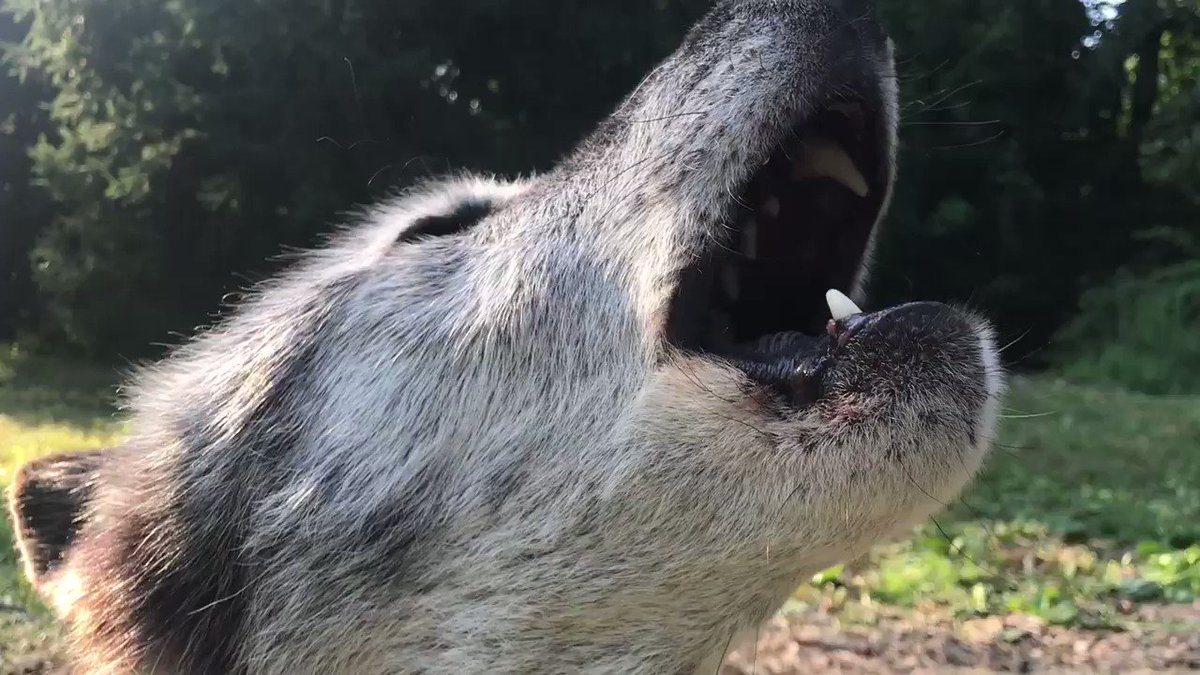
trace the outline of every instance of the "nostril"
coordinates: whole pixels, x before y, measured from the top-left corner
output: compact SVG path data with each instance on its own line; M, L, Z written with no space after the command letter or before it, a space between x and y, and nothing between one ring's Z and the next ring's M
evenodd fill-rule
M824 392L824 368L818 367L816 368L802 368L794 372L787 380L787 392L792 406L798 409L808 408L819 400Z

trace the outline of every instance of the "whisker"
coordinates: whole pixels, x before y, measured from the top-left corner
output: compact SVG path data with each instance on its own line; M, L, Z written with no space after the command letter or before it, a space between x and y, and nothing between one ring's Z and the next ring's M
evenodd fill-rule
M1042 448L1034 446L1023 446L998 443L993 443L994 446L1004 449L1017 451L1028 452L1042 450Z
M702 111L696 111L676 113L674 114L651 118L630 120L630 124L644 124L691 116L702 116L707 114L711 111L706 110Z
M957 94L967 89L982 83L982 80L976 80L952 89L948 89L944 88L934 94L939 97L931 103L927 104L922 100L918 100L905 104L905 108L917 105L925 106L915 114L961 108L968 106L970 102L964 102L950 106L942 107L938 107L945 101Z
M1003 419L1037 419L1054 416L1062 414L1062 411L1051 411L1051 412L1032 414L1003 415L998 415L998 418Z
M949 122L930 121L922 122L924 121L901 122L901 126L907 126L914 127L918 126L925 127L944 127L948 126L957 127L967 127L990 126L1003 123L1001 120L988 120L986 121L959 121Z
M756 628L755 651L752 668L752 672L756 675L757 671L757 661L759 654L761 639L761 624Z
M975 147L987 144L1000 138L1005 135L1005 131L1001 130L995 134L982 140L968 143L944 146L933 146L925 149L930 150L951 150Z
M1016 338L1011 341L999 349L999 352L1002 353L1014 346L1022 340L1026 338L1031 333L1031 329L1029 329Z
M930 520L956 553L969 562L985 572L990 576L1003 580L1007 585L1006 590L1015 590L1017 587L1016 583L1007 575L999 572L992 568L980 564L958 546L954 542L952 538L934 517L930 517Z

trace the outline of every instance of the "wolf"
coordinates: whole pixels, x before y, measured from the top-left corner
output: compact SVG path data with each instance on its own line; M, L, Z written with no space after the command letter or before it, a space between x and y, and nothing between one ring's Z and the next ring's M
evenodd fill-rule
M253 292L232 314L131 379L123 392L131 433L119 448L35 460L20 471L8 500L28 578L69 626L80 672L107 674L714 673L730 648L772 615L806 577L913 527L955 496L978 470L990 447L1004 384L992 330L982 317L941 303L919 302L864 313L867 265L895 178L898 109L893 47L870 0L722 0L601 124L553 170L519 181L462 175L430 183L361 213L354 224Z

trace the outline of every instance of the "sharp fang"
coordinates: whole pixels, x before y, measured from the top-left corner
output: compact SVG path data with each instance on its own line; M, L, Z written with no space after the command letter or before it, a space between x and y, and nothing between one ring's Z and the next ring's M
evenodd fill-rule
M817 138L806 141L802 157L794 167L792 177L797 180L825 177L833 179L842 184L860 197L866 197L869 193L869 186L866 180L844 148L830 139L824 138Z
M750 259L757 259L758 247L758 226L757 222L753 220L749 220L746 224L743 229L741 240L741 251L745 258Z
M843 293L834 289L830 289L825 296L833 319L839 321L850 317L857 314L861 314L862 310L847 296Z
M763 213L768 217L773 219L778 217L781 210L781 205L778 198L772 196L765 201L762 207Z

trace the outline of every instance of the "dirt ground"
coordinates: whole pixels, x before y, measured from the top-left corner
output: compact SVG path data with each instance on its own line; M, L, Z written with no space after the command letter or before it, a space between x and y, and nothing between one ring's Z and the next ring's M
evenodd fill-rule
M776 619L765 626L756 651L732 655L719 675L790 675L836 673L875 675L935 673L969 674L996 673L1179 673L1200 671L1200 602L1192 606L1147 607L1138 611L1136 627L1125 631L1098 631L1052 627L1030 617L1016 616L957 621L922 618L898 612L881 612L872 625L842 625L836 616L818 611ZM69 675L69 671L56 664L59 649L52 638L7 647L24 654L16 658L0 658L0 675Z
M1192 606L1149 607L1139 611L1137 627L1122 631L1098 631L1052 627L1029 617L985 618L966 621L925 620L903 615L880 616L873 626L842 626L834 616L818 613L776 619L764 628L756 652L733 654L720 675L793 675L819 673L891 674L896 673L981 673L1004 672L1027 673L1179 673L1200 671L1200 603Z

